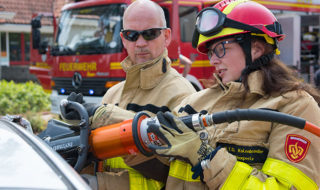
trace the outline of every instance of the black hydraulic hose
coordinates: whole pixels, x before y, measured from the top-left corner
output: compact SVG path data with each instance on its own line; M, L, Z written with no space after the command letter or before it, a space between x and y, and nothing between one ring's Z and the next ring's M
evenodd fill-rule
M60 106L64 106L77 112L80 116L80 125L79 123L80 129L80 143L78 151L78 158L76 163L74 167L74 168L78 173L83 168L86 161L89 149L89 145L88 140L90 132L89 121L89 117L87 112L83 105L77 102L65 100L66 99L62 100ZM63 110L65 109L60 109Z
M320 127L308 122L302 118L272 110L264 109L237 109L233 110L223 111L211 114L203 115L192 115L181 117L180 118L188 127L196 131L203 129L203 128L211 125L218 124L226 122L231 123L235 121L248 120L274 122L305 130L311 133L320 137Z
M279 123L291 126L302 129L304 129L306 122L304 119L290 115L283 113L275 111L264 109L236 109L234 110L230 110L211 114L211 119L212 117L213 124L218 124L222 123L227 122L231 123L235 121L248 120L262 121Z

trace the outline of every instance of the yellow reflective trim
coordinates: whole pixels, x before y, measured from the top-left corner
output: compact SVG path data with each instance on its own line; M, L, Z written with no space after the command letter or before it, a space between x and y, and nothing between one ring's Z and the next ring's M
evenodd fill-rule
M207 59L205 60L197 60L193 62L192 63L192 68L199 67L214 67L209 63L211 62ZM186 66L183 65L178 63L180 62L178 61L176 61L174 62L170 65L174 67L178 66L182 68Z
M51 66L47 64L49 63L44 62L36 62L35 65L35 67L43 68L47 69L51 69Z
M111 62L110 65L110 69L113 70L118 69L122 69L122 67L120 63L121 62Z
M285 190L290 189L291 185L283 181L280 181L274 177L273 176L268 178L263 182L258 178L256 176L250 175L252 171L253 168L249 165L243 162L237 162L223 186L222 189L235 189L256 190Z
M245 188L246 186L246 189L250 190L252 189L256 189L258 190L261 189L265 188L263 187L264 185L258 178L254 176L250 176L248 181L247 179L244 185ZM278 190L278 188L273 189L276 190Z
M108 166L112 168L116 168L127 169L129 174L130 188L130 190L160 190L164 185L163 183L152 179L148 179L144 177L144 176L134 169L125 164L125 163L122 157L114 157L116 158L111 158L104 161L104 166Z
M227 15L234 9L234 7L241 3L247 2L249 0L237 0L239 1L235 1L228 4L226 8L224 8L224 10L222 12Z
M252 167L245 163L241 162L236 162L236 163L230 174L226 180L222 188L223 190L236 189L240 189L240 187L242 187L246 181L248 177L251 173L252 169Z
M114 157L116 158L111 158L104 161L104 166L110 166L112 168L118 168L127 169L131 169L130 167L125 164L123 158L121 157Z
M180 60L175 60L177 61L173 61L171 64L172 67L179 66L180 64Z
M143 175L138 172L134 170L133 171L129 170L130 188L130 190L159 190L165 185L162 183L152 179L148 179L143 176Z
M152 179L148 179L144 177L144 176L139 173L135 171L131 171L129 172L130 184L130 190L160 190L164 185L164 184L158 181Z
M227 179L222 188L223 189L261 189L266 190L270 189L271 190L278 189L280 190L285 189L289 189L293 186L299 190L302 189L318 190L318 187L316 183L298 169L289 164L282 161L270 158L267 159L262 168L262 172L272 177L267 178L265 182L263 182L255 176L249 176L252 170L252 167L245 163L241 162L237 162Z
M169 176L180 179L185 181L192 182L200 182L200 177L199 177L196 179L192 179L192 175L193 173L191 170L192 166L189 164L185 162L179 160L175 160L170 163L170 165Z
M277 181L278 180L274 177L271 177L267 178L265 182L263 182L258 178L256 176L252 176L252 174L245 183L242 189L251 190L286 190L290 189L291 185Z
M266 42L272 45L276 44L275 43L275 39L270 37L266 34L261 34L251 33L251 35L260 36L265 37L263 38L267 41ZM277 47L277 49L275 49L275 53L276 55L280 55L280 51Z
M260 36L265 38L263 39L265 39L267 43L272 44L272 45L276 43L275 42L274 39L270 37L266 34L263 34L251 33L251 35Z
M205 36L201 34L200 33L199 38L198 45L206 41L216 38L226 36L233 34L236 34L244 32L244 30L232 28L227 27L229 28L225 28L218 33L218 34L211 36Z
M253 0L255 1L266 6L267 5L272 5L277 6L281 9L282 7L291 8L297 8L314 9L320 9L320 5L314 3L317 3L318 2L314 0L314 2L313 4L312 0L297 0L297 2L285 2L277 1L279 2L267 0Z
M265 188L263 189L270 190L275 190L279 189L277 190L284 189L289 189L289 186L281 186L279 185L283 185L278 183L275 177L270 177L266 179L265 184L264 182ZM254 177L260 181L256 176L251 176ZM286 185L288 185L287 183Z
M315 182L298 169L291 165L279 160L270 158L267 158L267 159L263 166L262 171L263 172L268 175L276 177L279 180L284 181L287 183L291 184L299 190L299 189L318 190L319 188Z
M213 67L210 63L210 61L208 60L196 60L198 61L194 61L192 64L192 67Z
M244 32L244 30L237 29L227 27L229 28L225 28L218 33L218 34L211 36L205 36L201 34L199 36L198 45L206 41L216 38L226 36L232 34L236 34ZM239 0L241 1L236 1L229 4L227 6L222 12L227 15L234 9L234 7L241 3L249 1L247 0Z

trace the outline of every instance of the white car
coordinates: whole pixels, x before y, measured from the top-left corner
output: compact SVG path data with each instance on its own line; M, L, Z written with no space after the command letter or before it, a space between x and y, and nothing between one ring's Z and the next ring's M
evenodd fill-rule
M66 161L44 142L38 137L19 125L3 119L0 119L0 189L39 189L43 190L48 189L53 189L57 190L70 189L82 190L91 189L81 177Z

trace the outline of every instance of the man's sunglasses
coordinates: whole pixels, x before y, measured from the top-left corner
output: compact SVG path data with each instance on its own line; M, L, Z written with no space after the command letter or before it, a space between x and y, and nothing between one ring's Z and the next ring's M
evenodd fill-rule
M122 30L123 37L129 41L130 41L134 42L138 40L140 34L143 38L148 41L153 40L160 36L161 32L161 30L166 29L168 28L150 28L152 29L142 30L144 31L128 30Z

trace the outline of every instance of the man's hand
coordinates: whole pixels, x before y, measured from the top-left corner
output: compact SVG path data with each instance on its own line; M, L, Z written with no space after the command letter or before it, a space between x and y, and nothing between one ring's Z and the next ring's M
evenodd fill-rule
M148 132L152 132L155 134L167 144L167 146L157 146L152 144L148 146L156 153L163 156L168 156L173 157L182 158L187 161L188 161L194 166L203 159L214 150L214 149L202 140L200 138L199 134L190 129L178 118L174 116L169 112L163 113L158 111L157 116L161 126L155 124L151 124L148 129Z
M98 104L90 103L85 103L84 99L83 101L83 96L81 93L77 94L74 92L73 92L68 96L67 100L70 101L72 101L77 102L83 105L87 111L89 116L89 117L93 116L96 110L99 106ZM68 120L80 120L80 115L75 110L68 108L68 106L60 108L65 110L63 111L61 111L61 113L62 117Z

